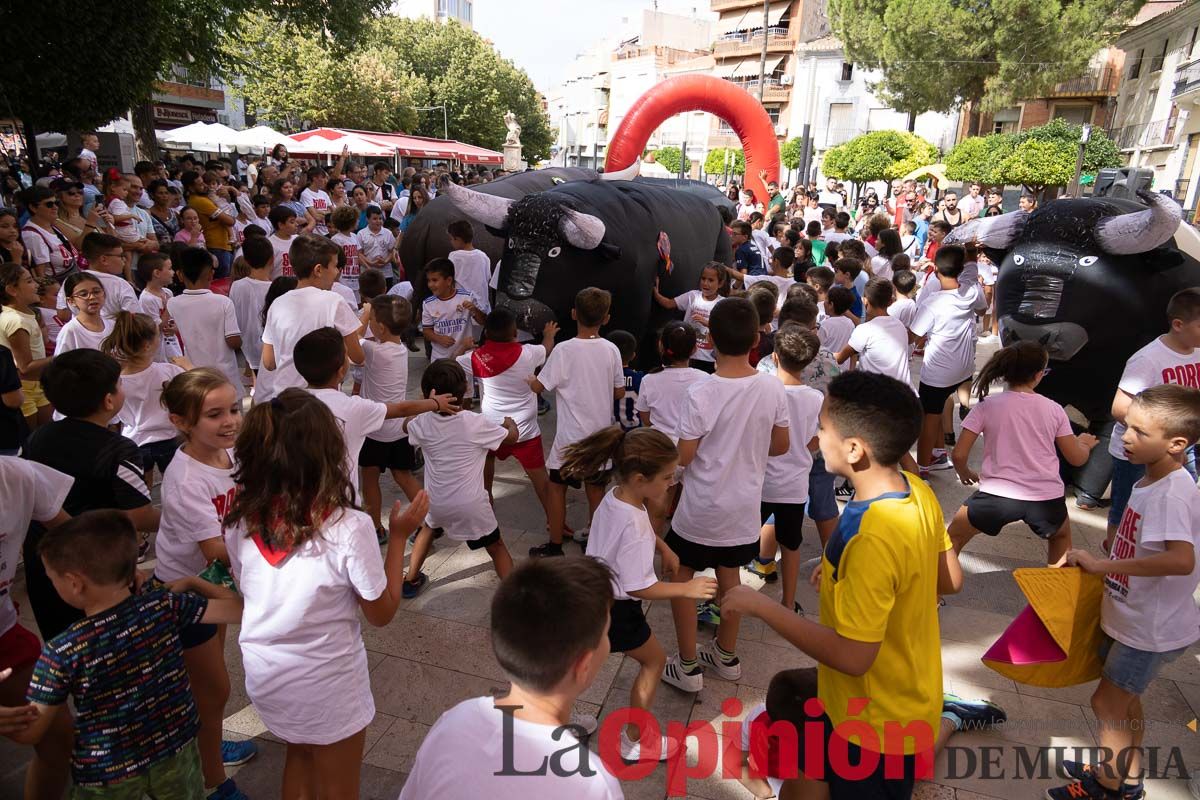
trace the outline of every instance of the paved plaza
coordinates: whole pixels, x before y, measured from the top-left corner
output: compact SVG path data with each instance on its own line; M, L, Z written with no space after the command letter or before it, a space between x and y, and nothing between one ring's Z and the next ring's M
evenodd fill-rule
M1029 778L1022 755L1036 763L1036 748L1095 747L1095 721L1088 702L1094 683L1062 690L1020 686L985 667L979 658L1025 604L1010 574L1013 568L1044 565L1045 545L1022 525L1013 525L996 538L977 536L964 555L965 587L940 610L945 688L965 697L986 697L1005 707L1010 721L1003 729L958 734L938 762L934 781L920 784L915 797L934 800L1041 797L1046 788L1064 782L1052 772L1060 754L1049 752L1049 776ZM504 691L507 683L489 649L489 602L498 583L486 553L439 540L425 567L431 582L418 599L403 602L394 620L383 629L363 625L377 712L367 735L361 797L395 799L422 739L440 714L463 698ZM1146 746L1159 749L1145 764L1169 771L1177 778L1147 781L1147 795L1155 800L1181 800L1190 796L1186 780L1177 779L1180 768L1200 770L1200 736L1186 726L1200 714L1200 647L1194 646L1156 679L1142 699L1147 719ZM736 684L706 676L704 690L693 697L663 683L652 711L660 721L723 722L722 701L735 696L746 711L764 699L769 681L776 671L815 663L753 618L742 623L738 652L744 666L742 680ZM278 797L285 747L266 731L245 694L236 625L229 628L226 655L233 686L224 727L231 738L254 737L261 748L257 758L234 772L239 787L255 800ZM497 469L496 510L504 540L516 559L523 559L529 547L545 540L544 517L529 484L514 461ZM578 707L601 718L626 704L638 664L614 653ZM28 750L0 737L0 799L19 798ZM735 781L718 775L688 782L688 796L710 800L743 800L752 796ZM1104 532L1103 512L1083 512L1069 502L1076 545L1098 551ZM959 484L953 471L935 472L932 482L948 520L971 490ZM625 797L635 800L665 797L667 768L659 766L646 780L624 784ZM669 653L675 650L675 634L667 601L648 603L649 623ZM568 523L577 530L585 526L586 509L581 492L571 492ZM807 523L802 554L808 560L819 556L816 531ZM797 598L815 620L818 597L805 582ZM24 596L23 579L19 576L15 588L24 624L36 630ZM541 418L544 437L553 438L554 412ZM424 357L413 357L411 386L417 386ZM398 491L388 480L384 497L388 503ZM979 346L980 364L995 346ZM778 583L762 588L769 595L778 597ZM761 583L743 573L743 581Z

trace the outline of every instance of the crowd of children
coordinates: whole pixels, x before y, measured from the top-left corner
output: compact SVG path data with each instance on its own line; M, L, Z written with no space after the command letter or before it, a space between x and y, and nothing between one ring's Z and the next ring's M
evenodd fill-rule
M1157 671L1200 637L1195 551L1200 505L1190 453L1200 435L1200 390L1179 385L1200 344L1200 289L1180 291L1167 310L1169 330L1130 359L1113 404L1115 471L1105 555L1074 548L1058 460L1082 465L1098 440L1074 431L1064 409L1035 391L1049 364L1044 347L1027 341L999 349L976 375L976 345L988 304L985 256L974 248L941 243L946 225L931 224L924 258L909 259L901 232L884 227L869 252L836 213L808 239L797 228L765 232L761 213L731 224L735 263L703 265L696 290L651 300L681 316L646 340L607 327L613 296L597 287L579 291L572 312L578 333L563 342L551 322L539 342L519 343L516 316L490 304L491 265L464 221L448 225L452 255L426 263L419 314L379 207L334 206L317 172L296 208L276 204L268 231L245 229L228 296L211 289L222 263L185 224L176 250L139 254L137 294L127 280L121 176L111 178L115 236L92 232L81 243L91 268L41 285L23 265L0 265L0 343L12 357L0 372L0 397L16 422L0 450L0 733L34 746L25 795L60 798L69 774L79 797L245 798L224 770L255 757L254 742L221 741L231 677L223 656L227 624L238 623L246 692L265 728L286 744L282 796L357 797L367 727L375 711L360 619L381 627L430 583L422 569L438 537L486 552L501 583L491 606L492 648L511 685L507 697L470 699L445 712L423 741L401 797L622 797L614 763L587 763L586 747L550 773L503 775L502 764L539 763L596 728L573 707L611 651L637 662L628 707L648 711L661 682L697 694L709 678L740 680L739 626L754 615L819 664L815 673L780 673L745 733L785 720L830 739L850 717L877 738L847 743L852 764L870 750L896 760L853 778L833 768L819 780L778 773L779 752L749 757L745 784L760 797L908 797L931 752L962 726L1004 720L998 706L945 694L942 685L938 601L964 586L958 556L974 536L1021 521L1047 543L1047 563L1105 575L1103 676L1091 702L1110 753L1142 745L1140 697ZM522 467L545 514L548 539L515 564L493 509L495 464L513 456ZM1051 799L1141 797L1141 762L1108 755L1099 764L1068 763L1076 783L1050 792ZM683 743L647 732L631 717L616 739L618 761L672 759ZM810 579L821 593L816 619L797 603L805 516L814 521L823 554ZM946 526L933 472L953 468L962 484L980 484ZM10 590L20 555L40 640L18 622ZM539 427L539 397L554 393L557 429L547 455ZM651 629L642 601L669 600L675 635ZM568 488L585 490L588 525L567 528ZM410 358L418 328L431 359L410 393ZM892 742L888 723L927 725L929 740ZM389 474L408 500L385 510L379 481ZM779 602L743 583L744 572L781 585ZM985 440L978 474L968 460L978 437ZM153 542L153 573L136 572ZM574 539L589 558L563 557ZM708 623L716 636L702 645L697 626Z

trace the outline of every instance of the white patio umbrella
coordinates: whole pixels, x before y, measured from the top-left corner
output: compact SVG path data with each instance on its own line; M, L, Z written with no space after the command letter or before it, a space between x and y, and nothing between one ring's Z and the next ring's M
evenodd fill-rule
M267 126L261 125L237 132L235 139L235 145L239 148L253 148L264 151L272 149L275 145L280 143L291 147L292 141L289 137L274 130Z
M371 156L394 156L394 149L370 142L352 134L348 134L331 140L318 136L312 136L300 141L289 138L284 143L290 153L326 155L340 155L343 149L348 147L349 152L354 155Z
M220 152L231 149L237 146L236 139L238 132L220 123L210 123L196 122L178 129L167 131L159 140L168 144L185 145L197 150L208 152Z

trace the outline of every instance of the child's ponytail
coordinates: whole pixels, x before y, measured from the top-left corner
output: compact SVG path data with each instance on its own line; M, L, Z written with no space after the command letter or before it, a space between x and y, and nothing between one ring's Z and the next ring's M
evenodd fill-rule
M160 404L169 414L180 419L188 429L198 424L205 401L211 392L226 385L232 385L225 374L214 368L208 367L199 367L176 375L170 380L163 383Z
M131 361L141 356L147 345L154 342L159 334L159 324L149 315L121 310L115 317L112 331L101 343L101 351L123 363Z
M661 360L664 367L689 360L696 349L697 339L695 328L685 322L677 320L672 320L665 325L660 335Z
M986 398L991 385L1001 379L1011 386L1032 383L1045 368L1048 360L1048 353L1042 345L1031 341L1019 341L996 352L983 367L972 388L980 399Z
M577 480L588 478L602 472L606 464L611 460L619 481L625 481L638 474L648 477L656 476L679 458L677 448L667 435L654 428L636 428L627 432L615 425L603 429L568 447L564 454L564 462L559 471L564 477Z

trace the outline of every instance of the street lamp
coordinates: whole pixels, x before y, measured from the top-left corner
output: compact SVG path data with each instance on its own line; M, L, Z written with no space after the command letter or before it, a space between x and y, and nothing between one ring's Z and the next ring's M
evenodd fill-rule
M1082 125L1078 147L1077 160L1074 175L1068 195L1077 198L1081 195L1081 178L1085 154L1085 149L1090 137L1092 126L1086 123Z

